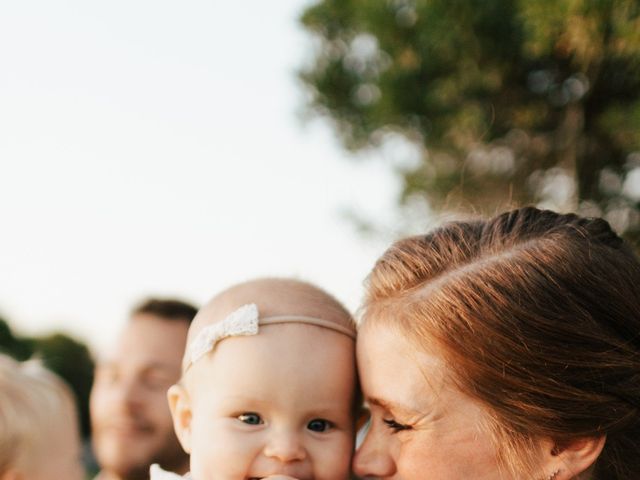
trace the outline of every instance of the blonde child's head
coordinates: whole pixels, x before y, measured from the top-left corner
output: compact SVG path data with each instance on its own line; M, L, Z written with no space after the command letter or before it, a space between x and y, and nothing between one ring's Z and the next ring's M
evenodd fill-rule
M38 480L51 480L63 478L67 480L81 480L84 474L80 461L81 450L76 405L69 387L53 373L47 370L37 361L31 361L20 363L5 355L0 354L0 479L5 480L23 478Z
M169 398L177 434L185 450L191 454L191 473L196 480L254 480L276 475L286 475L302 480L339 480L348 478L353 447L357 397L354 349L355 327L351 316L334 298L317 287L297 280L281 279L259 279L234 286L214 297L196 316L189 332L182 383L169 390ZM248 325L256 328L252 331L242 330Z

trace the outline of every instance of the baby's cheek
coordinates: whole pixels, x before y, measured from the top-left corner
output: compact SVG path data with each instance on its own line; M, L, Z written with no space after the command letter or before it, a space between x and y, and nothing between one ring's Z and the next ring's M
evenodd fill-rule
M351 471L351 461L354 449L354 444L353 435L347 432L343 432L332 441L320 447L317 458L314 461L314 474L315 480L349 480Z
M254 460L257 449L250 435L230 429L221 428L204 430L195 435L191 456L191 469L192 477L199 480L213 480L222 478L229 479L240 479L246 477Z

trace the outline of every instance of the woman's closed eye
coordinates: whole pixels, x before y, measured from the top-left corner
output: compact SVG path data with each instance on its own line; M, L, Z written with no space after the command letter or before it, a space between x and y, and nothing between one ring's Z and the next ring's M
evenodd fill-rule
M392 433L396 433L402 431L411 430L412 426L396 422L394 419L383 419L384 424L393 431L392 432Z
M264 423L263 419L258 413L252 412L246 412L237 416L237 419L246 424L251 425L260 425Z
M329 430L334 426L332 422L324 419L312 419L307 425L307 429L312 430L310 431L321 433L325 432Z

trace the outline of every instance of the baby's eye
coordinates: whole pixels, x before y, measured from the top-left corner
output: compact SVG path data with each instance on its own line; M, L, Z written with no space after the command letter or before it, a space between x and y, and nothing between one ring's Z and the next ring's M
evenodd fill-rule
M313 419L308 423L307 428L312 431L317 432L325 432L331 428L333 424L327 420L321 419Z
M236 418L239 420L244 423L251 425L259 425L264 423L260 415L256 413L252 412L248 412L246 413L241 414Z

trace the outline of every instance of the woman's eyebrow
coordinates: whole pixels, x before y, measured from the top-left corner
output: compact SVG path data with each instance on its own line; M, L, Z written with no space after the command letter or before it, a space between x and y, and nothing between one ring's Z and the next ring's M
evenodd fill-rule
M403 405L396 403L388 401L375 397L368 397L366 402L370 405L374 405L382 408L388 411L394 411L410 415L416 413L415 410Z

